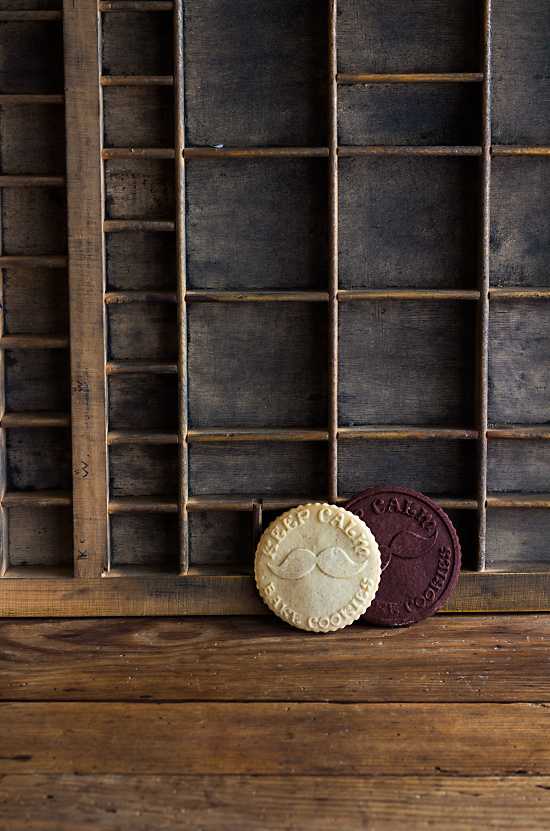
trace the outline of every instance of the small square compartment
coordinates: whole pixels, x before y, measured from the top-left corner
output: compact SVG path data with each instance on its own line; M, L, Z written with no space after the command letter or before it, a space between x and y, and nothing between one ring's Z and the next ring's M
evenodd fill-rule
M185 4L186 141L188 146L320 146L326 144L327 118L326 62L328 53L326 8L316 0L276 0L244 0L229 4L223 0L189 0Z
M548 422L550 399L550 360L549 356L550 326L547 301L533 300L522 301L500 300L491 303L489 325L489 385L488 412L489 422L497 424L515 423L524 424L543 424Z
M174 445L130 445L113 445L109 451L109 489L111 499L128 496L171 496L178 500L180 478L178 448Z
M342 158L339 165L339 288L474 288L476 277L477 160L464 158L417 157L403 158L362 157L358 159Z
M477 0L446 0L443 6L441 0L416 0L406 3L400 0L341 0L338 4L337 32L338 36L338 70L342 73L361 73L474 72L478 70L479 60L478 34L479 28Z
M4 312L4 334L69 334L68 284L67 271L62 269L18 268L12 268L4 270L3 298Z
M173 16L168 12L128 12L118 11L114 13L103 13L102 18L102 48L103 74L117 76L164 76L173 74Z
M550 286L550 159L543 157L495 157L492 162L491 207L491 284L495 286Z
M311 499L326 493L326 467L327 461L326 442L238 442L203 442L191 443L189 450L189 492L191 496L224 495L248 495L260 497L271 495L290 495L297 498Z
M430 425L472 427L474 418L474 348L472 334L475 322L475 308L473 302L452 300L423 302L413 301L355 301L342 304L339 315L339 422L342 426L388 424Z
M73 525L71 508L62 506L23 506L8 508L8 560L10 568L49 569L54 568L73 569ZM32 571L28 576L32 576Z
M478 85L470 83L380 83L345 85L339 87L338 104L338 132L340 145L412 145L419 146L442 145L478 145L480 141L480 126L481 120L480 93Z
M109 429L114 430L135 430L143 429L165 431L176 431L178 426L178 415L179 409L177 375L115 374L108 377L108 401Z
M67 253L67 209L65 189L60 187L41 187L23 188L5 187L2 191L2 217L3 255L62 255Z
M382 485L396 485L411 488L435 498L443 496L457 498L476 498L476 442L471 440L376 440L341 439L338 444L338 490L341 495L352 495L365 489Z
M54 94L63 92L64 79L63 64L63 31L61 21L38 21L33 20L22 22L0 22L0 94Z
M107 286L109 291L140 290L176 290L177 281L176 258L176 242L174 233L162 233L133 231L106 234L106 260Z
M104 124L104 147L126 147L130 148L151 147L174 148L174 94L172 86L148 86L144 87L134 86L105 86L103 92Z
M64 107L57 105L34 103L12 106L0 106L0 151L1 169L3 174L23 175L27 174L54 175L64 174L66 153L65 144L65 126Z
M189 513L189 556L191 565L205 565L209 566L222 565L244 566L252 569L254 556L252 532L252 512L202 511Z
M6 446L7 466L7 490L14 491L70 490L72 486L71 430L64 428L12 428L7 430Z
M170 160L131 159L120 161L105 161L105 187L106 195L105 204L106 218L111 219L137 219L173 221L175 216L175 181L174 162Z
M325 159L191 160L186 163L187 233L187 266L189 287L196 289L300 289L325 288L327 283L327 163Z
M136 569L136 573L142 573L146 570L152 573L173 573L178 570L179 558L179 535L178 516L174 514L131 514L127 515L115 515L110 517L110 569L114 570L121 568L125 574L131 573L131 569Z
M188 310L189 417L192 428L280 427L313 427L326 425L327 413L327 313L326 304L296 302L274 303L235 302L190 304Z
M490 493L550 493L550 442L543 440L506 440L490 439L488 445L487 488Z
M7 412L28 411L70 411L70 362L68 349L6 349L5 354L5 399Z
M488 570L516 572L550 571L550 556L547 543L550 538L550 511L545 509L501 508L490 508L487 513L486 550L486 566Z
M107 310L108 336L108 359L115 360L177 361L177 308L174 304L151 302L141 302L139 303L117 303L108 305Z

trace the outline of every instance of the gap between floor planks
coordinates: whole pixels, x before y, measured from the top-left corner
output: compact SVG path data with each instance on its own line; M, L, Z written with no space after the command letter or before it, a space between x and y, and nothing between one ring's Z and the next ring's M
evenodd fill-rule
M0 700L23 701L198 701L269 701L398 702L509 702L538 701L550 698L550 614L484 615L438 615L407 629L382 629L358 623L339 632L322 636L312 635L290 627L274 616L228 617L0 620Z

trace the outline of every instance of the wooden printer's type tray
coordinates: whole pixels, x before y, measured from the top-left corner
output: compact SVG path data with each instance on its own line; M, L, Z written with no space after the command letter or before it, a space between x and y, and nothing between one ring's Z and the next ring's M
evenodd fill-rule
M0 14L0 145L2 308L2 434L0 615L251 613L265 610L250 574L262 499L264 522L294 504L319 499L343 504L356 491L379 484L405 485L430 495L450 514L462 541L464 567L448 610L550 610L550 186L550 20L546 2L402 0L172 0L33 0L4 0Z

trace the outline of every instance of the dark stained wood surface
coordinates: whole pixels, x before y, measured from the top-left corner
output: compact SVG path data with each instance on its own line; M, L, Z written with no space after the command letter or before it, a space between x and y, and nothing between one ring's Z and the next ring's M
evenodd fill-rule
M372 829L376 831L439 828L466 831L487 827L540 830L550 822L549 678L550 615L448 615L440 614L411 628L392 630L357 625L321 638L290 628L274 616L176 619L16 620L0 621L0 829L28 829L217 829Z

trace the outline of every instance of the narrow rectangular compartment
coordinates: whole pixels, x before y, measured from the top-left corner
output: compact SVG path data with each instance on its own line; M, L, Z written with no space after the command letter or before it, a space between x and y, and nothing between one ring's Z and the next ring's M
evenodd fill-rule
M327 107L326 74L328 24L325 5L313 0L304 0L298 4L293 0L242 0L237 4L229 4L224 0L189 0L185 5L186 142L190 146L316 146L325 145L327 133L326 118Z
M318 497L326 492L326 444L319 442L261 442L238 442L191 443L189 450L189 494L195 497L220 494L227 495L249 495L256 497L271 495L290 495L307 499Z
M550 18L545 0L525 0L521 4L498 0L493 5L493 39L492 130L494 144L544 146L550 144L550 80L548 70L548 45L550 38Z
M478 165L475 159L430 157L364 157L340 159L339 165L339 288L473 288L476 282L477 194Z
M6 448L7 488L12 491L70 490L72 486L72 470L70 429L62 428L7 428Z
M327 161L323 159L267 159L200 160L191 159L186 163L187 235L187 266L189 287L195 289L301 289L324 288L327 282Z
M178 421L178 380L176 375L147 374L109 375L108 382L108 421L110 430L139 430L143 429L165 431L177 430Z
M173 221L175 216L175 181L174 162L170 160L131 159L120 161L106 161L105 166L105 210L107 219L136 219Z
M475 305L468 301L438 301L425 302L411 301L357 301L342 303L339 316L339 424L343 426L387 424L430 425L472 427L474 420L474 345L472 336L475 318Z
M151 147L174 148L174 97L173 88L169 86L106 86L103 91L104 123L104 147L121 147L134 148Z
M42 569L61 568L72 569L73 561L73 532L72 511L70 507L60 506L23 506L8 508L8 546L9 568L29 568L31 577L33 569Z
M188 334L189 408L190 426L197 428L219 427L226 428L249 427L313 427L326 425L327 414L327 370L328 358L326 348L327 309L325 303L262 303L243 302L239 303L210 303L190 304L188 311Z
M107 287L108 291L139 290L159 290L176 289L176 241L174 233L164 233L133 231L105 234L106 254L106 271Z
M6 349L5 354L5 402L7 412L28 411L70 411L70 376L69 353L67 349L34 349L30 350L14 349Z
M338 70L343 73L475 72L479 65L478 47L479 35L478 5L476 0L447 0L442 8L441 0L418 0L408 3L397 0L371 0L367 4L361 0L341 0L338 4Z
M252 530L252 514L248 512L230 512L203 511L189 513L189 548L191 565L231 565L252 568L254 556Z
M16 103L0 104L0 158L1 170L3 174L21 175L25 174L58 175L65 173L65 124L63 107L58 105L34 103L30 104Z
M102 15L102 67L104 75L119 76L166 76L173 74L173 18L169 11L158 12L142 11L138 14L133 11L117 11L117 13L107 13Z
M60 187L39 187L25 188L5 187L2 191L2 217L3 255L62 255L67 253L67 210L65 189Z
M178 517L174 514L143 514L113 515L110 519L110 565L111 571L121 567L127 575L135 568L137 573L173 573L177 570L179 559L179 544Z
M550 571L550 555L547 542L550 537L550 513L547 509L493 508L487 511L486 565L489 570L519 572Z
M177 331L177 310L174 304L154 302L110 304L107 308L108 340L107 345L107 353L110 360L176 361L178 336Z
M470 83L380 83L345 85L339 87L338 100L338 139L340 145L413 145L417 146L444 145L478 145L480 141L481 110L479 85Z
M376 440L340 439L338 445L338 492L342 495L351 495L368 488L380 485L397 485L413 489L434 497L475 498L476 488L476 442L471 440Z
M546 157L495 157L492 162L491 211L491 284L495 286L550 286L550 159Z
M549 359L550 322L547 300L500 300L491 304L489 327L489 385L488 412L489 422L497 424L515 423L524 424L542 424L548 421L550 369Z
M487 487L489 492L496 493L519 492L530 493L550 493L550 442L542 440L507 440L489 439L488 446Z
M111 499L127 496L172 496L177 500L180 483L180 477L178 461L178 448L173 445L131 445L111 446L109 453L109 482Z
M66 335L69 331L68 280L67 272L63 269L37 268L28 269L22 268L11 268L4 271L3 295L4 317L4 334L57 334Z

